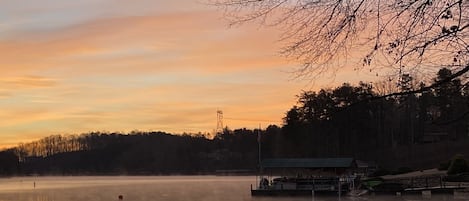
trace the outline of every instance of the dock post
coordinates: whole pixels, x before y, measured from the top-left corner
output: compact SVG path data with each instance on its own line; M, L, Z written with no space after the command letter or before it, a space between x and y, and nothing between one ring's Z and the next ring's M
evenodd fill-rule
M340 176L338 179L338 191L339 201L341 198L341 187Z
M312 201L315 201L315 193L313 188L312 193Z
M440 174L439 182L440 180L440 188L443 188L442 176Z
M258 181L258 175L256 175L256 179L255 184L257 185L257 189L260 189L260 183Z
M312 181L313 181L313 193L315 189L315 182L314 177Z

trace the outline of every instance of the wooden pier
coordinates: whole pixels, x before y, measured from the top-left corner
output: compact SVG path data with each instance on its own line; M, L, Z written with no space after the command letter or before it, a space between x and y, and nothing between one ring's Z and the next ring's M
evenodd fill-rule
M444 181L442 175L438 176L434 176L416 177L405 178L389 179L385 181L391 184L400 184L402 188L385 188L375 191L371 191L372 194L393 194L398 195L421 194L422 196L426 196L434 194L455 194L467 192L469 191L469 183L459 182L448 182Z
M403 194L423 194L421 195L430 194L454 194L455 191L459 191L467 189L465 187L457 186L446 186L444 187L438 186L436 187L430 187L412 188L408 188L404 189Z
M317 190L315 191L311 189L253 189L252 184L251 187L251 195L254 196L337 196L339 195L339 191L338 189L334 190ZM342 195L346 195L348 191L347 189L343 189L345 190L340 190L340 194Z

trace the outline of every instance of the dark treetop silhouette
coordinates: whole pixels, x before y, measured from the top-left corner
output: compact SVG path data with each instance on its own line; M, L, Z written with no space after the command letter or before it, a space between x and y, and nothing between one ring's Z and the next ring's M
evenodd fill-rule
M400 80L404 74L421 74L420 77L430 75L437 72L439 68L447 68L453 72L452 77L441 81L448 82L457 78L466 80L469 69L469 1L461 0L388 0L353 0L349 1L335 0L326 1L308 0L206 0L225 11L225 15L231 24L241 24L247 22L257 21L263 25L279 27L283 32L280 39L287 44L282 51L283 54L301 62L302 66L296 71L298 75L314 78L325 73L334 73L346 65L362 63L358 69L366 69L379 75L394 71ZM437 86L430 85L426 87L432 88Z

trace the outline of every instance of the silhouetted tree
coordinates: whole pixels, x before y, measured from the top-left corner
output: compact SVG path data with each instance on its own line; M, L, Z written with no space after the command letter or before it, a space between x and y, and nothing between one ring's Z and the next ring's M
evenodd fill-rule
M0 151L0 176L3 175L14 175L18 173L19 162L19 158L18 157L14 152L13 150L3 150L5 151Z
M329 1L273 0L207 0L225 11L226 18L233 24L238 24L253 21L257 21L264 25L271 25L279 27L283 31L282 40L287 44L283 49L282 53L301 62L303 66L296 71L301 75L308 76L313 78L326 72L334 73L344 67L341 63L352 64L354 59L361 60L364 67L369 66L376 74L383 73L377 66L381 67L383 63L395 67L401 76L412 72L428 72L429 68L435 72L441 67L445 67L455 72L452 77L445 82L469 72L469 49L467 45L469 41L469 2L460 0L393 0L387 1L365 0L348 1L334 0Z

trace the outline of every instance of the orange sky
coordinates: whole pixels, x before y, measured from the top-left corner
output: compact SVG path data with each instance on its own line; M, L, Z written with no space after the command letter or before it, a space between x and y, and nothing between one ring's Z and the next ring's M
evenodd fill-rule
M231 128L256 128L260 123L264 128L269 124L281 124L284 113L296 103L295 96L303 90L330 86L334 83L348 81L355 83L363 74L351 71L344 71L336 75L334 80L328 77L314 82L293 79L289 73L297 64L286 60L277 54L281 45L278 41L278 32L272 28L260 28L256 23L228 29L228 23L222 19L222 13L215 8L190 0L131 0L86 0L78 1L36 0L20 1L8 0L0 2L0 111L0 148L12 146L54 134L76 134L92 131L111 131L126 132L134 130L182 133L212 132L216 126L216 109L223 110L225 119L224 124Z

